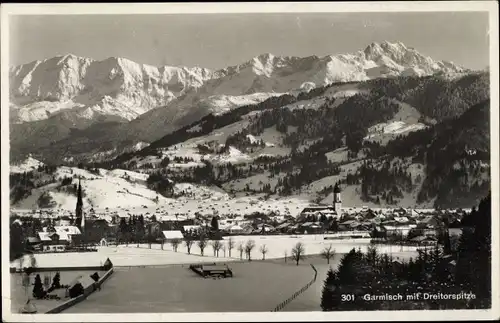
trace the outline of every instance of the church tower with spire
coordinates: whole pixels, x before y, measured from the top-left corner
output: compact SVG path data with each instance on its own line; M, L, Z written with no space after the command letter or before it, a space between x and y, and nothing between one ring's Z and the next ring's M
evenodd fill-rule
M337 182L334 187L333 193L333 205L335 212L340 215L341 214L342 204L341 195L341 191L339 186Z
M77 223L76 224L82 233L83 235L83 232L85 224L85 217L83 213L83 201L82 194L81 179L79 179L79 182L77 194L77 201L75 213Z

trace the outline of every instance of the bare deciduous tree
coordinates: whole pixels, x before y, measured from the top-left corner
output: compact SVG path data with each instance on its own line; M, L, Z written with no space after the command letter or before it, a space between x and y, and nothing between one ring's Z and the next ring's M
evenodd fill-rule
M240 255L240 259L243 259L244 247L242 243L239 243L238 247L237 248L238 252L239 250Z
M235 243L232 237L230 237L227 242L227 249L229 252L229 257L231 257L231 250L234 248L235 244Z
M178 247L181 242L181 240L179 239L173 239L170 241L170 245L171 244L174 251L177 252Z
M192 253L191 252L191 248L194 242L191 236L190 235L186 235L184 242L185 245L187 249L188 254Z
M262 260L265 260L265 256L268 251L268 249L266 245L265 244L260 247L260 251L262 255Z
M200 236L198 243L197 242L199 249L200 247L201 256L204 256L204 250L207 245L207 242L203 236Z
M33 253L31 253L30 256L30 266L33 268L37 267L37 261Z
M220 257L219 256L219 251L222 247L222 243L218 240L214 240L211 244L212 247L214 252L214 256Z
M247 256L248 261L251 261L251 253L255 246L255 241L253 240L248 240L246 244L245 245L245 252Z
M23 271L24 257L25 256L21 256L19 259L19 265L20 271Z
M328 265L329 263L331 258L332 260L335 256L335 249L333 249L331 243L329 246L324 248L321 253L321 257L322 257L327 260Z
M304 260L304 256L305 250L304 245L302 242L298 242L292 249L291 253L291 257L295 262L296 260L296 264L298 267L300 260Z

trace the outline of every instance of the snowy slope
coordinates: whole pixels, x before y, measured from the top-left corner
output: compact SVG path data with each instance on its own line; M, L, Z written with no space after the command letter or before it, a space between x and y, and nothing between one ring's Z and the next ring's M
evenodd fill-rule
M39 166L43 166L45 164L40 161L35 159L30 156L23 161L19 163L11 165L10 168L10 173L20 173L29 172L33 170L36 170Z
M400 110L395 115L392 119L386 122L377 124L368 129L368 135L363 139L370 141L374 141L383 145L387 144L390 140L399 135L404 135L416 131L427 128L425 124L419 122L421 115L415 108L405 103L397 102L400 106Z
M306 199L298 199L293 197L263 201L260 195L231 198L222 188L188 183L176 183L174 187L174 198L166 198L147 188L144 183L148 175L131 171L118 169L112 170L99 169L95 174L75 167L58 167L53 176L59 181L33 189L31 195L10 207L15 210L27 210L38 209L37 200L43 193L47 192L54 203L51 209L61 212L74 211L76 204L76 196L59 190L60 180L67 177L74 177L73 184L77 183L77 178L81 179L84 195L84 211L92 208L97 212L108 212L122 214L154 214L165 217L193 217L196 212L203 215L224 214L250 214L254 212L273 212L295 216L310 202Z
M209 149L221 149L225 144L228 137L240 131L249 125L248 119L262 112L253 112L243 116L241 121L236 122L224 127L217 129L206 135L193 138L161 150L161 158L155 155L151 155L143 157L133 157L130 161L136 163L136 167L140 168L144 168L146 164L152 164L156 169L159 165L163 158L168 157L170 161L168 168L177 170L204 166L203 161L209 161L214 164L243 164L248 163L259 157L266 156L285 156L291 154L291 148L287 147L282 144L284 135L276 130L275 126L265 129L259 136L248 135L247 138L254 143L262 141L266 144L262 148L256 147L254 152L250 153L244 153L234 147L230 146L227 152L215 153L216 152L208 153L200 150L199 146L205 147ZM193 159L187 162L173 162L175 157ZM186 131L198 131L198 125Z
M141 183L122 178L121 172L111 173L101 169L101 176L72 169L74 174L84 177L81 181L84 193L84 209L87 213L91 207L98 214L119 214L123 215L132 214L148 216L155 214L157 218L172 219L192 218L197 213L207 216L236 214L240 215L251 214L255 212L274 212L278 214L296 216L310 203L307 199L292 197L277 199L271 198L265 201L260 195L236 197L232 198L222 189L215 187L210 187L188 183L176 183L174 189L175 198L165 198L155 192L148 189ZM30 196L11 206L12 210L27 210L38 209L37 200L42 193L47 192L55 203L51 208L58 214L73 212L76 205L76 196L57 191L58 183L53 183L33 190ZM58 178L71 174L71 169L65 169L57 173ZM126 171L129 176L133 178L142 177L136 173Z
M276 96L280 96L285 93L253 93L253 94L233 96L227 95L217 95L211 96L199 103L207 106L209 111L215 115L219 115L241 106L257 104L271 97Z
M105 208L140 207L144 205L159 205L169 203L176 200L166 198L151 190L146 187L146 181L149 175L131 171L118 169L110 170L100 169L95 173L74 167L58 167L53 177L58 181L33 189L31 195L12 206L18 209L30 209L37 208L37 200L43 193L47 192L54 203L54 209L74 210L76 203L76 196L63 190L59 190L60 182L63 178L74 177L73 184L77 184L77 179L80 178L84 193L84 203L87 208L92 207L96 209ZM222 200L227 198L227 194L217 188L204 187L199 185L184 183L177 183L174 188L175 193L181 193L191 199L209 199Z
M365 94L370 93L368 89L362 87L361 83L350 83L346 84L335 85L330 87L326 90L324 94L317 96L310 100L302 100L285 106L282 108L287 108L291 110L298 109L318 109L326 103L328 99L335 99L334 104L330 106L334 108L341 104L345 99L358 94ZM315 86L310 86L313 88Z
M26 122L45 119L62 110L74 109L81 118L95 118L100 115L115 115L130 120L142 114L152 108L166 104L189 89L199 87L208 79L216 77L216 73L208 69L179 67L156 67L139 64L123 58L112 57L102 61L97 61L72 55L64 55L19 66L10 69L10 101L14 105L11 109L12 118L18 122Z

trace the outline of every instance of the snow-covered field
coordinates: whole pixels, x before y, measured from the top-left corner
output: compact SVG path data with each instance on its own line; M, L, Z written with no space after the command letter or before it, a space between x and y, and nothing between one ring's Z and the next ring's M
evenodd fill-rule
M284 173L282 173L275 175L271 178L271 175L269 171L265 171L265 172L247 177L234 180L228 182L223 185L224 189L229 191L232 189L236 191L243 191L248 184L249 189L258 191L262 189L263 185L270 184L272 190L274 189L278 183L278 179L284 176Z
M166 244L165 250L161 250L159 245L155 245L156 249L149 249L147 245L141 245L138 249L136 244L129 244L128 247L123 245L115 247L98 247L98 252L72 253L47 253L35 254L36 262L36 266L42 268L69 267L96 266L104 265L105 260L109 258L114 266L144 266L197 263L202 262L223 261L231 261L231 259L222 257L216 258L210 256L211 252L208 245L205 251L206 256L201 257L199 251L191 255L184 253L179 247L179 252L172 251L171 246ZM19 259L11 263L11 267L19 268ZM24 266L29 266L30 261L27 256L24 261ZM193 245L193 249L198 248Z
M386 122L377 124L368 129L368 135L363 139L370 141L374 141L384 145L393 138L397 136L424 129L428 126L419 122L421 115L415 108L406 103L396 102L400 105L400 109L392 119Z
M360 248L364 253L370 245L370 239L329 240L324 240L330 235L327 234L323 235L291 235L269 236L235 236L231 237L235 243L235 248L232 252L232 256L239 256L237 248L240 243L245 245L247 241L251 240L255 241L255 247L252 252L252 258L256 259L260 259L262 255L260 249L264 244L268 250L266 254L266 259L280 258L284 258L285 254L290 257L292 248L299 242L303 243L305 251L304 255L316 255L321 253L324 248L331 245L337 254L347 253L353 248ZM416 247L404 246L398 246L381 245L377 246L379 253L407 253L410 255L416 255ZM223 237L226 244L229 237Z
M238 246L242 243L243 247L250 239L256 242L251 254L253 259L262 259L261 247L266 246L267 250L266 259L290 257L292 248L299 242L303 243L305 251L303 255L316 255L321 253L324 248L331 245L337 254L347 253L353 248L360 249L365 252L370 244L370 239L325 240L329 235L284 235L282 236L234 236L230 238L234 241L234 247L231 252L231 258L227 249L229 237L224 237L223 244L227 250L220 249L218 258L214 255L210 240L204 251L204 256L201 256L201 252L196 242L192 244L191 255L187 254L187 249L184 243L178 246L178 252L174 252L172 245L165 243L162 251L160 244L152 244L151 250L147 244L134 244L115 246L98 247L98 252L74 253L47 253L35 254L37 267L44 268L67 267L100 266L109 258L115 266L148 266L197 263L218 261L223 262L239 260ZM383 253L412 256L416 255L416 247L379 245L378 249L379 253ZM20 268L20 260L11 261L11 267ZM29 266L29 257L25 256L22 266Z
M348 151L347 147L343 147L327 153L325 155L330 162L337 163L344 162L348 160Z
M255 247L252 251L252 259L262 259L261 247L265 245L268 250L265 257L267 259L275 259L279 258L290 257L292 248L299 242L303 243L305 251L304 255L318 255L327 247L331 245L337 254L348 253L352 248L361 249L364 253L370 245L370 238L342 240L326 240L323 238L334 236L330 234L318 234L316 235L274 235L264 236L260 235L254 236L240 236L224 237L224 244L226 248L226 256L230 256L227 248L229 239L234 240L234 247L231 252L231 258L239 259L239 254L238 247L241 243L243 246L250 240L255 241ZM378 245L377 250L381 253L393 254L399 256L406 255L407 257L413 257L417 255L417 248L412 246ZM191 254L201 254L199 248L196 243L192 246ZM209 244L205 250L205 255L213 255L213 250ZM187 249L185 245L180 245L177 251L187 253ZM164 250L173 250L170 245L164 244ZM152 249L160 249L160 245L152 245ZM222 248L219 252L221 258L224 254ZM148 245L140 245L145 249ZM245 253L243 257L245 260Z

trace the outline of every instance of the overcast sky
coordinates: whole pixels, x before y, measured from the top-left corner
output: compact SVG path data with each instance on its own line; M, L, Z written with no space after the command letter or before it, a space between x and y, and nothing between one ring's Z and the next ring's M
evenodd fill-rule
M263 53L291 56L327 55L341 53L349 53L363 49L372 42L391 41L400 41L437 60L448 60L468 68L481 69L487 66L489 58L488 25L488 14L479 12L443 13L422 12L418 13L351 13L223 14L173 15L89 15L67 16L10 16L10 66L70 53L99 60L114 56L127 58L140 63L155 65L176 65L218 68L239 64Z

